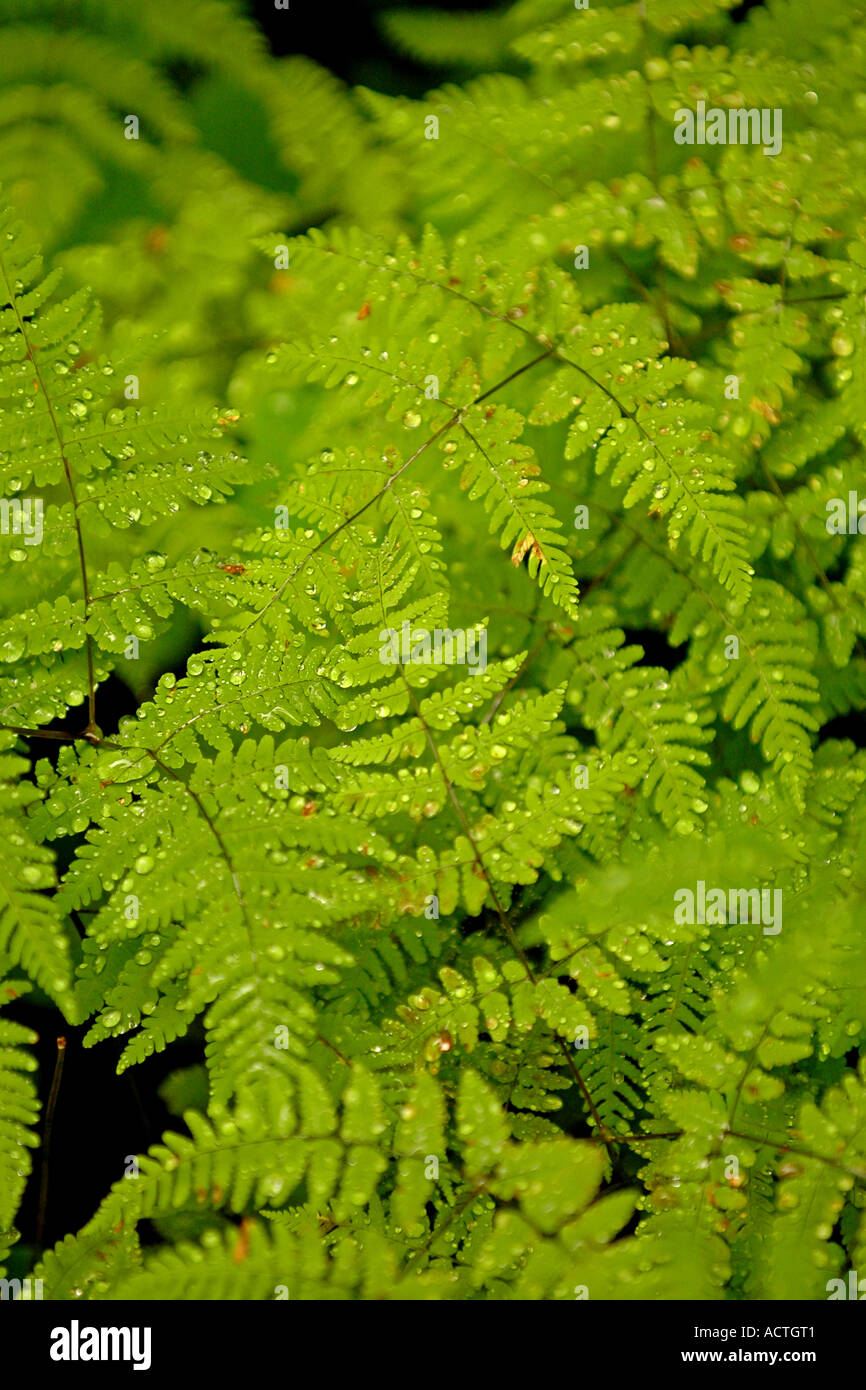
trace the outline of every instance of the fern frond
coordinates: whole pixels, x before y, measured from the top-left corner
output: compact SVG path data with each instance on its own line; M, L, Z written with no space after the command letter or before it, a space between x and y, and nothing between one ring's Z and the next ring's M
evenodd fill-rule
M37 1088L31 1074L36 1070L36 1060L27 1049L37 1041L36 1034L30 1029L7 1019L0 1019L0 1194L0 1267L4 1263L8 1250L18 1237L13 1225L26 1182L32 1166L29 1151L37 1146L38 1140L34 1130L40 1109ZM21 984L6 978L3 982L5 996L17 997Z
M40 797L31 784L18 780L28 761L12 750L17 741L12 734L0 731L0 893L0 950L5 958L22 968L71 1017L71 950L56 899L46 895L57 884L52 852L32 838L27 822L27 811Z

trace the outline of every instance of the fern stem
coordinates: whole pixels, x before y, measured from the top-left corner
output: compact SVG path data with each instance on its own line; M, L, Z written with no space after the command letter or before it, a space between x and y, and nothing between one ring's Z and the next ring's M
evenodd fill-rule
M50 730L37 730L16 726L0 725L0 729L28 738L39 738L67 742L76 742L83 735L73 735L62 732Z
M46 1221L49 1183L49 1174L50 1152L53 1122L63 1071L66 1047L66 1037L58 1037L56 1041L57 1051L53 1078L46 1111L41 1171L39 1204L36 1234L36 1243L42 1247Z
M274 604L278 602L285 591L310 560L363 515L385 495L401 475L445 433L459 423L463 412L462 408L453 412L449 419L430 436L397 470L377 492L326 536L316 543L295 566L285 580L239 635L244 636ZM514 371L478 396L466 409L479 404L509 383L550 356L554 349L550 348Z
M85 612L85 625L89 616L91 604L87 565L82 531L78 513L78 502L71 470L66 454L65 444L51 397L34 353L37 349L28 336L25 320L21 313L19 298L9 278L5 260L0 255L0 268L5 284L7 302L15 316L18 329L25 348L25 357L31 362L35 375L35 383L44 398L48 417L55 435L72 503ZM85 640L88 675L88 719L87 732L96 729L95 710L95 685L92 635L86 631Z

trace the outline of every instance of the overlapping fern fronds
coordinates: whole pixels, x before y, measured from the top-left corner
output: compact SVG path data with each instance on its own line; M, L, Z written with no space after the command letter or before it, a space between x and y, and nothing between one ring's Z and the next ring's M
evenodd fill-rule
M11 1250L39 1104L18 996L32 985L89 1047L120 1038L119 1070L200 1039L199 1100L109 1193L86 1225L37 1257L50 1298L815 1299L862 1253L865 755L837 720L866 702L866 526L827 527L828 511L862 487L865 384L863 112L855 57L866 40L864 6L830 0L814 47L806 0L782 0L736 20L726 0L661 0L651 5L525 0L497 15L389 17L385 28L410 53L469 72L419 101L343 89L306 61L274 62L230 3L205 0L175 33L172 5L148 0L130 17L101 2L61 7L87 21L50 51L42 28L10 0L0 8L11 28L0 144L9 156L10 196L59 252L49 273L14 213L0 222L0 667L3 1017L0 1053L0 1255ZM676 111L706 104L783 110L783 148L678 144ZM208 148L210 101L242 103L286 179ZM719 888L779 904L773 919L676 912L679 896ZM75 226L118 176L152 181L160 218L99 213ZM22 164L38 83L58 80L61 94L34 168ZM136 712L113 717L108 680L128 685ZM121 107L139 109L142 141L123 144ZM177 54L197 74L189 95L172 78ZM71 148L67 201L49 198Z

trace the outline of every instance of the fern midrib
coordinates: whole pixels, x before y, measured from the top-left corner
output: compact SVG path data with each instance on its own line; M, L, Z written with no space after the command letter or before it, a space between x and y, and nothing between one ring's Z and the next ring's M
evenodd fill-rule
M5 257L0 250L0 266L8 302L14 313L20 335L26 349L25 356L31 362L39 388L44 398L50 422L55 435L72 503L86 620L90 611L90 597L87 567L83 537L78 511L77 498L71 470L66 454L66 447L50 394L47 389L41 369L34 355L38 350L31 343L19 306L17 294L14 290ZM95 687L93 645L91 635L85 631L85 636L88 672L88 724L83 733L97 732L95 713Z
M637 412L628 410L608 387L598 380L585 368L564 355L560 348L543 333L536 335L517 321L486 306L452 286L420 275L410 268L400 267L400 273L408 275L420 284L457 298L470 305L480 313L510 326L535 345L540 341L548 343L548 350L544 355L576 370L594 387L609 399L623 418L631 421L640 434L662 461L683 492L687 494L707 530L715 538L720 555L726 553L725 539L698 504L698 498L709 495L692 489L637 417ZM321 246L311 242L312 248L323 253L338 255L360 266L369 266L386 274L392 273L390 268L369 260L364 260L332 245ZM478 404L482 396L472 404Z

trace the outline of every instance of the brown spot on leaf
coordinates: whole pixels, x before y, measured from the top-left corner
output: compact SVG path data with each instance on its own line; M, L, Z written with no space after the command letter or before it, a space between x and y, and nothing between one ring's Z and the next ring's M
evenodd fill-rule
M545 563L544 555L532 532L527 532L525 536L516 542L511 555L512 564L516 566L520 565L527 554L531 551L537 560L541 563Z
M749 404L749 408L762 416L772 424L775 425L780 423L780 416L772 406L756 397L753 397Z
M250 1240L251 1223L250 1219L245 1217L240 1223L238 1239L234 1247L232 1254L232 1259L235 1264L240 1264L245 1260L249 1252Z
M158 225L151 229L147 234L145 238L145 249L156 256L162 254L166 247L168 238L167 229L163 226Z

